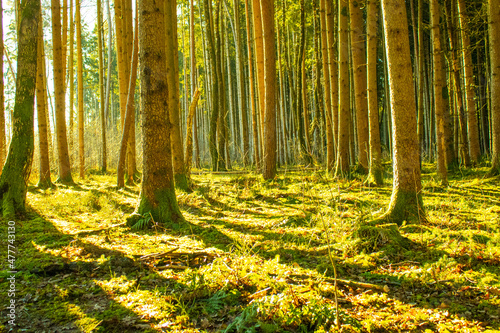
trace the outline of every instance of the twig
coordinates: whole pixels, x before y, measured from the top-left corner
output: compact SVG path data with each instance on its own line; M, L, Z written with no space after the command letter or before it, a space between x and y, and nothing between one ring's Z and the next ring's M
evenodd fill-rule
M145 255L139 258L139 260L142 260L154 258L159 258L164 256L168 254L170 254L178 249L180 247L176 247L174 248L162 253L157 253Z

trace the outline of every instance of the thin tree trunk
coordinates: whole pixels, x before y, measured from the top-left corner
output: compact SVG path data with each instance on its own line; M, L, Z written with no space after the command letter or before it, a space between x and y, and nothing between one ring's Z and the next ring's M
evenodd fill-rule
M38 27L37 64L36 93L37 119L38 125L39 147L40 164L39 171L39 181L37 186L41 188L47 188L52 186L50 169L49 148L48 137L47 135L48 131L46 97L45 98L46 92L44 84L45 77L44 74L44 56L43 27L40 23ZM43 22L41 10L38 15L40 15L39 22Z
M78 124L79 158L79 172L80 178L84 179L85 171L85 157L84 134L84 112L83 89L83 62L82 41L81 14L81 10L80 1L82 0L77 0L75 17L76 29L77 58L77 73L78 95Z
M0 68L0 168L2 168L4 164L6 156L6 147L5 124L5 112L4 99L5 101L4 92L4 75L3 64ZM3 35L3 11L2 0L0 0L0 36L2 36L0 39L0 63L4 64L3 63L4 48Z
M51 0L52 20L52 36L53 48L54 80L55 105L56 123L56 131L58 151L59 171L59 175L58 182L69 184L73 183L70 164L66 132L65 105L65 101L64 84L65 80L63 72L63 66L61 32L61 19L60 12L61 12L59 0Z
M102 150L101 165L101 171L105 173L107 168L106 139L106 124L104 94L104 67L102 39L102 31L103 27L102 22L102 11L101 0L97 0L97 31L99 60L99 89L100 107L101 129Z
M491 117L492 139L492 161L491 174L496 174L500 173L500 0L488 0L489 36L490 42L489 46L490 50L490 76L491 84L490 88L491 98Z

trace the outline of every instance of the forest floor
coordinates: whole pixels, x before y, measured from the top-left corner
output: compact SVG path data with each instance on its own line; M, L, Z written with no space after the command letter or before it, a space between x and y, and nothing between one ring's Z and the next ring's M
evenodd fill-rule
M423 197L428 216L426 224L402 226L399 232L411 241L404 248L381 235L370 240L357 239L352 234L360 225L386 210L391 194L391 179L383 187L366 187L360 179L338 182L317 171L281 170L275 181L265 182L256 174L194 175L195 188L192 193L178 193L178 200L186 222L164 227L144 218L152 227L142 231L120 226L97 232L91 231L122 223L138 202L139 185L117 190L114 175L90 175L75 186L44 190L30 186L27 200L30 209L24 218L15 221L16 271L16 324L20 332L316 332L335 331L336 306L332 263L329 257L329 247L338 272L338 310L343 332L467 332L500 331L500 199L499 178L486 178L486 167L450 174L450 187L442 188L437 185L433 165L423 165ZM7 258L7 220L0 222L2 270L0 276L0 331L8 331L8 290L11 282Z

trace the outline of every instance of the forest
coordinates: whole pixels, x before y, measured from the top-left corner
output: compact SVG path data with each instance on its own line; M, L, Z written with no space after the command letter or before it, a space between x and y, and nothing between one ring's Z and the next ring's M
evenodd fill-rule
M0 0L0 198L0 332L500 332L500 7L499 0Z

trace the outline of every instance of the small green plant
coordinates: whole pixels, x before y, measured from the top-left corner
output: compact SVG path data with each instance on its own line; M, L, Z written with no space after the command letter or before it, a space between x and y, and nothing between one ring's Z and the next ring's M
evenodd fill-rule
M146 212L148 213L143 214L141 218L139 218L131 228L134 230L142 230L146 229L155 223L152 216L150 212Z

